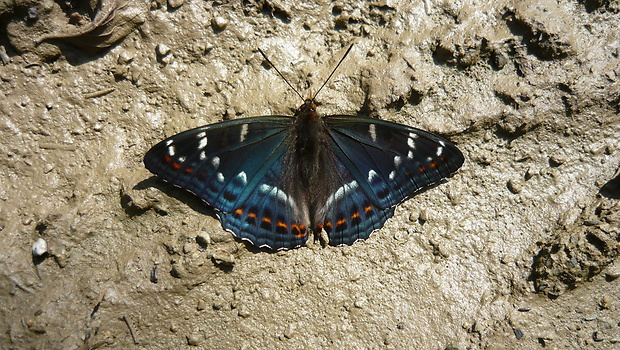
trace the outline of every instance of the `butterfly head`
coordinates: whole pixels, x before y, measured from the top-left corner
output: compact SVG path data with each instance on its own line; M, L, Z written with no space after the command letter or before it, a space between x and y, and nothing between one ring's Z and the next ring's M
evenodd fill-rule
M304 102L299 108L299 112L302 113L316 112L316 108L317 106L313 98L306 98Z

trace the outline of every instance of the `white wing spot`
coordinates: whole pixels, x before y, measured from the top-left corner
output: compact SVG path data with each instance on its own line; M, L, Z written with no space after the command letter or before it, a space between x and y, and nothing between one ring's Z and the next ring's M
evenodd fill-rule
M325 211L329 209L333 202L334 202L341 199L347 192L358 187L359 187L357 181L353 180L352 182L345 184L338 189L335 193L329 196L322 210L323 211ZM371 172L373 172L372 169L369 173L369 176L371 176ZM373 176L377 174L375 172Z
M196 138L200 139L206 137L206 132L203 131L201 132L196 135Z
M208 138L205 137L201 138L198 145L198 149L201 150L207 145L207 139Z
M445 146L445 142L441 140L438 141L438 142L441 146Z
M428 163L431 163L433 159L431 158L433 157L427 157L427 159L426 159Z
M374 170L370 170L368 174L368 182L371 183L373 182L373 180L377 175L377 174Z
M269 195L273 197L282 202L289 204L293 212L297 211L297 206L293 199L289 196L283 191L276 187L265 184L261 184L258 189L259 193L265 195Z
M214 168L218 168L220 164L220 158L218 157L213 157L211 161L211 163Z
M389 177L390 180L394 180L395 176L395 171L391 171L393 172L390 172Z
M355 180L351 182L342 186L333 194L333 199L331 200L338 200L340 199L350 190L358 187L358 184Z
M175 154L175 147L174 145L170 145L168 148L168 152L169 156L174 156Z
M414 139L418 138L418 135L412 132L410 133L409 134L409 138Z
M369 127L369 134L373 142L376 142L377 138L376 132L376 128L375 124L370 124Z
M171 138L169 141L168 139L165 143L166 146L170 146L173 142L173 141Z
M221 183L222 183L226 180L225 179L222 173L220 172L219 171L216 175L217 181Z
M443 152L443 147L438 147L436 154L438 156L440 156Z
M182 156L178 158L179 163L183 163L186 159L186 157L184 156Z
M415 149L416 147L416 146L415 142L413 138L408 138L408 142L407 140L408 145L411 149Z
M410 150L408 153L407 158L409 159L413 159L414 155L412 151Z
M204 151L202 151L199 156L200 158L200 160L202 160L206 159L206 155Z
M247 123L245 124L243 124L241 128L240 138L240 142L244 142L247 136L249 127Z
M241 181L244 185L244 187L247 183L247 177L246 173L242 171L243 172L240 172L237 176Z
M402 158L398 155L394 157L394 163L395 167L399 167L402 161Z

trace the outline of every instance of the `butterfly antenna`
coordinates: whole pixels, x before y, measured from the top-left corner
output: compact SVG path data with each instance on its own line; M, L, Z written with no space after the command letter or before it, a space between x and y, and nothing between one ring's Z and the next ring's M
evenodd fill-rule
M270 65L272 67L276 70L276 71L288 85L302 100L304 100L303 96L296 90L284 76L278 69L269 59L263 51L259 48L258 49L258 50L265 59Z
M314 95L314 98L317 98L316 97L322 89L334 74L338 68L347 56L351 50L354 44L351 44L339 62L325 81L321 86L316 92Z

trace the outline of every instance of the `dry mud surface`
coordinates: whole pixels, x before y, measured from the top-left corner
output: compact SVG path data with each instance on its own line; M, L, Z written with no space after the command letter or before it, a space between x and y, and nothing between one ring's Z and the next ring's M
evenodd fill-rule
M175 0L132 1L108 0L75 7L78 1L0 1L0 236L0 347L8 349L163 349L193 347L209 349L315 348L462 349L620 349L619 174L620 152L620 3L616 0L546 1L441 1L313 2L293 4L278 0L223 1ZM347 247L323 247L318 241L295 250L272 253L256 250L223 231L211 208L192 195L156 179L141 163L145 152L157 142L180 131L225 119L272 114L290 114L301 101L263 60L256 48L261 48L300 91L319 86L352 41L352 52L319 96L319 112L359 114L404 123L443 135L457 143L467 158L463 167L448 181L403 203L389 222L367 240ZM47 253L33 258L32 247L41 238L47 243Z

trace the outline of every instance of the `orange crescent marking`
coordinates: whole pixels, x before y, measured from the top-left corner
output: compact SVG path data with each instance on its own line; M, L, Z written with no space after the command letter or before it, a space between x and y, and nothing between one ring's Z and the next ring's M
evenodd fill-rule
M172 165L172 167L176 170L180 169L181 168L181 164L177 162L173 162Z

